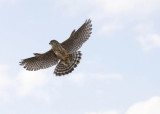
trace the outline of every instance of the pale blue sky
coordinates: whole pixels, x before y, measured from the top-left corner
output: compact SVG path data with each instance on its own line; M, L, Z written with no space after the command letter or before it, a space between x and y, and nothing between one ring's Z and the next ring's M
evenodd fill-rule
M160 114L160 69L160 20L160 1L158 0L73 0L61 0L57 1L53 0L0 0L0 51L1 55L0 64L0 114L84 114ZM53 73L55 66L45 70L34 72L25 71L19 64L19 60L33 56L33 53L43 53L51 48L49 44L50 40L55 39L61 42L68 38L73 29L78 29L89 17L92 21L93 27L91 38L82 46L81 50L83 54L81 62L72 74L70 74L64 77L56 77Z

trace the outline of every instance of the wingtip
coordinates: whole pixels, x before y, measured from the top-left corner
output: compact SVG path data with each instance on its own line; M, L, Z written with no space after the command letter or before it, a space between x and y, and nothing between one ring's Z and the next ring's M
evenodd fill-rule
M91 22L91 19L90 18L87 20Z
M85 23L91 23L91 19L89 19L91 18L87 19L86 18Z
M20 60L19 65L23 65L22 61L23 63L23 59L21 59L21 62Z

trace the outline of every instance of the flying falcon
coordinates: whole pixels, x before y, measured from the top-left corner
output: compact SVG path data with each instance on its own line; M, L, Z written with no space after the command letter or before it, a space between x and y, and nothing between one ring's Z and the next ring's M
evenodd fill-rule
M23 59L20 63L20 65L23 65L25 69L30 71L34 71L47 68L53 66L53 65L57 65L54 71L54 72L56 76L60 76L65 75L72 72L74 69L80 62L81 57L82 55L80 51L77 50L80 48L81 48L82 44L89 39L91 32L92 28L91 19L87 20L86 21L77 31L75 30L73 30L69 38L65 41L61 43L55 40L51 40L49 44L50 44L52 48L48 51L47 52L42 54L38 53L34 53L34 57Z

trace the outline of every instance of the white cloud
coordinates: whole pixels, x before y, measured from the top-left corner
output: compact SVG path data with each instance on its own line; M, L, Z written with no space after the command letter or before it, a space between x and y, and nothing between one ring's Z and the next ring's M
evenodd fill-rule
M144 102L139 102L130 107L126 113L127 114L160 114L160 97L152 97L152 98Z
M122 80L123 79L123 75L117 73L113 73L99 74L100 73L95 74L91 74L77 73L72 73L74 74L70 74L72 75L68 77L68 80L71 80L72 83L76 85L81 87L84 86L86 81L89 80L93 80L104 81L108 82L116 80Z
M123 28L123 24L121 24L118 22L113 22L111 23L103 24L103 25L99 31L100 34L113 35L113 33L117 31L122 29Z
M105 74L92 74L90 77L100 80L122 80L123 79L123 75L116 73L109 73Z
M42 71L35 72L31 72L23 70L19 72L19 74L15 77L9 77L9 75L7 73L9 69L7 66L3 65L3 67L1 64L0 69L0 98L4 100L4 101L8 101L10 98L19 97L23 98L29 95L31 96L43 98L44 100L48 102L50 98L49 94L44 90L44 88L48 81L47 78L46 74Z
M152 23L149 23L144 25L142 24L137 26L136 29L138 31L139 35L137 38L137 40L140 44L142 47L143 51L148 52L156 48L160 48L160 35L158 33L154 32L154 27Z
M97 90L96 93L98 96L102 96L104 94L104 90Z
M45 101L49 102L50 100L50 92L47 92L45 89L49 82L49 77L47 77L45 72L43 70L34 72L35 71L29 71L23 70L21 71L15 76L10 77L7 73L9 71L8 67L4 66L0 66L0 81L1 79L0 88L0 98L7 100L10 98L18 97L19 98L24 98L28 96L32 96L38 98L43 98ZM54 78L51 83L55 86L51 89L53 90L51 91L56 92L56 90L55 88L62 86L63 82L64 81L62 80L67 78L68 81L73 82L70 84L76 85L80 87L84 86L86 81L91 79L94 80L105 81L118 80L122 80L123 78L123 76L119 74L114 73L102 74L90 74L78 73L74 73L69 76L65 78L60 78L54 77Z
M136 31L142 34L150 33L154 32L154 26L153 22L150 22L146 23L142 23L136 26L135 29Z
M155 48L160 48L160 35L155 33L153 33L151 34L143 35L138 37L138 40L144 51L146 52L150 51Z
M25 96L29 94L30 94L35 91L39 88L42 88L47 82L46 76L44 72L40 71L34 72L35 71L30 71L22 70L18 75L15 82L17 86L17 90L19 95L21 96Z
M153 97L146 101L140 102L135 103L135 104L130 107L129 108L125 113L126 114L160 114L160 97L156 96L154 97ZM84 114L119 114L121 113L116 110L108 110L110 111L95 112L88 112Z
M98 23L99 29L98 31L101 33L108 35L108 33L112 33L112 34L126 26L126 24L125 26L126 21L132 22L136 20L142 20L147 18L160 11L160 0L66 0L59 0L54 3L54 7L59 11L59 9L63 8L62 13L63 14L66 16L71 16L76 17L74 16L79 16L83 17L84 16L90 18L96 23ZM115 22L116 19L116 24Z
M78 85L79 86L83 86L85 81L85 75L81 73L77 73L75 74L71 74L71 76L69 77L73 83Z
M151 12L156 10L159 9L160 3L160 1L158 0L94 0L94 4L96 5L100 5L98 6L100 7L108 14L110 15L117 14L115 15L120 14L130 13L132 12L131 16L132 14L133 16L133 12L137 14L140 13L140 14L149 13L147 14L151 13Z
M148 15L155 11L159 10L160 2L159 0L67 0L69 1L63 0L59 0L53 5L57 8L59 8L63 6L64 9L65 7L64 14L65 12L66 16L71 15L75 16L75 15L83 13L84 14L88 14L88 16L92 15L93 16L96 18L102 19L99 17L108 17L113 16L113 15L117 17L126 15L130 16L141 16ZM134 17L136 18L138 17Z
M88 112L84 114L120 114L115 110L108 110L110 111L98 112Z
M16 1L17 0L0 0L0 7L1 7L6 4L15 5Z
M85 0L87 1L83 0L66 0L68 1L64 0L57 0L59 1L55 1L54 4L55 9L58 9L63 7L64 8L66 9L62 11L65 11L63 12L65 16L74 16L78 13L84 12L85 9L88 8L89 3L91 7L92 3L92 1L90 0Z
M8 68L8 66L2 65L0 65L0 95L4 100L8 100L9 95L7 91L7 88L11 86L11 81L6 73L6 72Z

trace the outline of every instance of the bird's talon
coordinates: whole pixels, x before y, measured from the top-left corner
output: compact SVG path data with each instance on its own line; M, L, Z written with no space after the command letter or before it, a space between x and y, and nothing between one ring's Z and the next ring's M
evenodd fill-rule
M68 58L70 54L68 52L65 57Z

